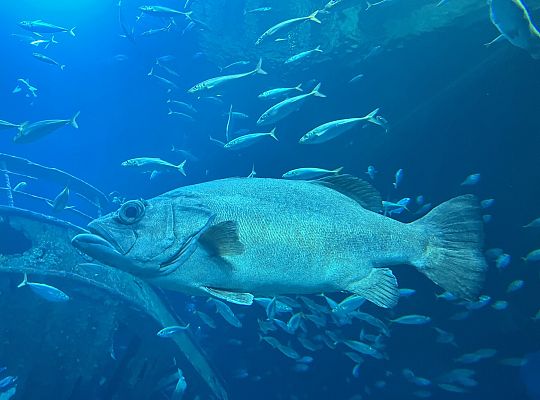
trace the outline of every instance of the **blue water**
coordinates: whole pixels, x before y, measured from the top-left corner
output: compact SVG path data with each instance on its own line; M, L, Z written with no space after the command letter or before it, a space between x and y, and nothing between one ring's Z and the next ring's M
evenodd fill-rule
M351 372L354 363L343 355L343 347L311 353L314 359L305 372L294 371L295 362L258 340L256 319L265 317L263 308L231 306L244 323L240 330L215 317L219 325L216 331L203 325L193 333L224 380L231 399L351 399L356 394L368 399L416 399L415 391L428 390L435 399L540 399L540 322L531 320L540 306L539 262L526 264L520 258L540 246L539 233L521 227L540 215L540 152L540 88L539 61L506 42L487 48L482 45L498 34L486 15L471 26L451 26L394 43L353 68L344 54L319 64L306 60L303 69L291 71L273 64L266 69L264 47L259 50L268 75L248 77L223 93L223 105L204 104L185 92L196 83L221 73L213 60L223 58L201 47L198 28L180 35L186 23L181 17L173 31L137 38L135 45L121 36L116 3L90 1L21 0L4 6L0 15L0 105L0 119L18 123L48 119L68 119L80 110L79 130L67 127L29 144L12 143L12 131L0 131L0 151L67 171L107 193L116 191L126 198L150 198L177 187L233 176L248 176L254 164L258 177L277 178L290 169L308 166L329 168L344 167L344 172L366 179L368 164L377 167L374 185L388 201L421 195L434 205L466 192L497 201L487 212L493 217L485 226L485 249L499 247L513 257L509 268L498 271L491 261L482 293L509 303L508 309L498 312L489 306L471 313L465 321L451 321L450 316L465 308L434 298L443 291L411 268L394 268L400 286L418 291L389 312L367 304L364 310L383 320L406 314L430 315L431 326L393 327L385 350L388 360L366 359L357 378ZM309 98L298 112L277 124L278 142L267 142L239 153L227 152L208 141L209 135L224 142L228 105L251 116L234 127L255 130L255 121L272 103L255 98L261 91L280 86L295 86L302 81L310 90L318 80L327 98ZM362 116L378 106L390 125L388 133L376 126L359 127L324 145L300 146L296 140L313 127L334 119ZM187 176L163 173L150 181L149 175L120 166L123 161L137 157L159 157L178 165L185 158L170 151L172 145L189 150L200 160L186 163ZM54 38L60 42L44 50L22 42L10 34L29 34L17 26L20 21L37 19L75 29L76 37L60 32ZM463 388L464 393L452 393L437 386L440 376L454 368L474 369L477 385ZM168 24L158 18L146 17L136 22L140 1L128 1L122 6L124 23L139 33ZM158 56L172 55L176 58L165 64L179 73L180 79L160 71L180 87L170 93L147 74ZM172 293L171 306L194 326L202 325L184 303L193 302L195 308L213 314L205 299L192 299ZM168 116L168 97L193 103L198 110L193 124ZM454 358L484 348L497 349L496 356L470 365L455 363ZM39 91L35 99L12 93L18 78L28 78ZM434 325L456 334L456 346L435 343ZM402 376L404 367L434 382L428 387L417 387ZM236 0L223 10L223 18L241 18L242 2ZM66 65L65 71L31 57L36 50ZM400 7L389 5L372 12L381 22ZM459 185L471 173L481 173L480 184L465 188ZM259 18L262 30L285 18L270 14ZM521 367L501 365L501 359L522 358L530 361ZM515 293L506 294L507 285L518 278L526 285ZM397 169L404 169L404 179L398 191L391 187ZM360 326L342 327L342 335L358 339ZM406 212L397 218L408 223L416 218ZM283 0L267 2L281 9L288 7ZM349 79L360 72L365 77L351 85ZM252 70L255 60L248 66L240 66L235 72ZM170 1L162 4L179 9L183 5ZM534 21L540 21L539 11L531 12ZM231 339L242 340L241 346L230 345ZM281 332L279 338L285 344L290 338ZM187 391L186 398L195 398L197 393ZM52 199L58 193L56 187L49 192Z

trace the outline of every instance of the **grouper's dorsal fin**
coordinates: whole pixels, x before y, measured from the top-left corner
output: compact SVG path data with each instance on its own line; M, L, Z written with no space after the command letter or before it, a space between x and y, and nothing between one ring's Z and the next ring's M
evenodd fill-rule
M200 237L199 242L211 255L220 256L240 255L244 252L245 248L239 237L238 229L238 225L236 221L224 221L208 228L208 230Z
M311 181L312 183L324 186L335 190L359 203L364 208L376 212L380 212L382 208L382 199L379 192L375 188L365 181L357 177L346 174L340 175L330 176Z

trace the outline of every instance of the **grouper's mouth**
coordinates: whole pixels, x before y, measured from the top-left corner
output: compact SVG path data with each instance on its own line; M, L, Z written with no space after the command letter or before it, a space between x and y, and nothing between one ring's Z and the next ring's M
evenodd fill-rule
M79 234L74 237L71 242L73 246L83 253L106 265L120 269L135 275L148 278L153 277L167 275L177 270L180 265L184 263L187 258L189 258L195 249L194 243L201 233L198 232L181 245L179 249L168 259L160 263L158 267L150 268L134 260L127 255L135 243L133 242L129 248L124 248L105 229L100 229L99 225L89 225L88 229L90 233Z
M125 252L114 238L105 231L98 228L89 226L88 228L90 233L79 234L74 237L71 242L73 246L83 253L104 264L140 276L148 275L149 271L134 260L125 255Z

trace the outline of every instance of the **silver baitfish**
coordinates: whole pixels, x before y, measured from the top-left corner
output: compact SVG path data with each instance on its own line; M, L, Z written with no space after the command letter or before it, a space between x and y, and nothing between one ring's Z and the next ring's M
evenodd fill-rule
M68 295L59 289L49 285L40 283L30 282L28 280L27 275L25 272L23 280L17 287L20 288L27 286L35 293L42 298L50 302L64 302L70 299Z
M157 336L165 338L168 338L181 331L187 330L189 328L190 324L188 323L187 325L183 326L174 326L166 327L157 332Z

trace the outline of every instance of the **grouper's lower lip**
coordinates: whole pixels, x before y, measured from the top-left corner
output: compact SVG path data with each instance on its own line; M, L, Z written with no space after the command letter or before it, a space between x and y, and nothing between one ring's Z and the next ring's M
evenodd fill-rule
M87 228L96 239L93 239L99 241L104 244L107 243L108 247L109 246L123 255L123 251L116 240L104 229L99 229L99 226L92 226L92 222Z
M120 254L113 244L108 241L99 235L88 233L90 234L79 234L74 237L71 241L72 245L79 250L84 253L88 255L101 261L101 260L106 254L110 254L115 253L120 256Z
M116 248L114 240L112 243L104 238L99 234L89 233L76 235L71 242L73 246L83 253L103 264L113 267L138 276L151 276L153 273L146 268L123 254Z

